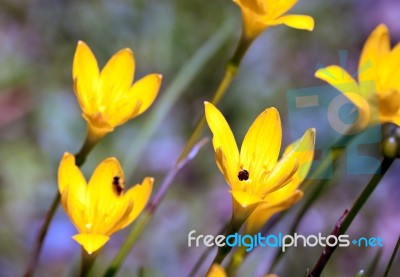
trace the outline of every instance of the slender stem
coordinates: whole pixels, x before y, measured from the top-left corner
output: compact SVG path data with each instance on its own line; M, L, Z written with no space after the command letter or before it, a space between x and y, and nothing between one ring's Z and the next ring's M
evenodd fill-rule
M46 214L44 221L40 228L37 236L35 242L26 270L24 274L24 277L29 277L33 276L35 269L37 265L40 254L43 244L45 238L50 224L53 217L58 207L58 205L60 201L60 195L57 190L57 192L52 202L49 210Z
M394 249L388 264L385 271L384 276L384 277L388 277L389 275L390 270L400 246L400 235L397 241L396 245Z
M301 188L305 191L312 187L314 188L311 193L300 209L297 213L293 221L289 230L289 234L293 234L297 230L298 226L309 209L319 197L321 195L326 191L330 179L324 177L327 175L329 167L333 164L333 168L335 169L337 163L342 156L345 152L344 146L350 144L352 140L356 138L356 135L346 135L351 133L353 129L350 128L345 135L344 135L337 141L333 144L340 146L337 148L332 148L332 156L328 155L324 159L314 172L302 183ZM277 250L271 264L268 268L266 272L273 272L275 268L278 264L280 260L288 251L282 252ZM281 214L285 215L287 212L287 210L281 213Z
M184 159L198 140L203 132L206 121L204 114L197 124L185 146L180 156L177 161L177 164ZM237 68L234 66L228 66L226 69L225 74L212 100L213 105L217 105L220 100L226 91L236 73Z
M357 214L363 206L377 186L382 178L386 173L392 164L394 160L389 158L385 158L382 162L381 167L372 178L355 202L349 212L344 219L340 226L336 226L334 230L336 236L344 234L347 230L351 224ZM327 245L325 249L321 255L317 263L312 271L307 277L319 277L328 262L336 247L337 246L331 247Z
M209 268L208 272L210 272L211 268L212 268L213 264L221 264L225 258L229 253L233 247L225 243L225 245L220 247L218 247L218 250L216 255L214 259ZM233 215L232 218L228 228L227 229L225 237L227 238L230 235L232 235L238 232L239 232L240 229L244 222L243 220L237 220Z
M227 267L227 272L228 276L235 276L236 272L243 261L247 256L249 252L246 252L246 251L244 247L239 247L236 251L231 257Z
M207 257L210 252L215 248L213 247L206 247L203 252L200 256L196 263L193 267L188 276L194 276L197 272ZM217 234L221 234L223 231L227 229L229 223L226 223L217 233Z
M104 275L108 277L113 276L116 274L125 259L141 234L147 225L149 223L162 200L165 196L171 184L180 171L194 158L202 147L208 142L207 138L203 139L193 147L192 151L187 155L185 159L175 165L171 170L165 177L161 184L159 189L155 195L137 220L135 225L109 267L106 271Z
M365 276L376 276L376 274L375 273L382 255L383 252L381 248L377 251L377 252L375 256L374 257L371 262L369 262L368 268L367 268Z
M26 277L30 277L34 275L34 272L37 266L41 251L43 246L44 240L46 236L51 222L57 210L61 198L59 192L57 191L52 201L49 209L40 228L36 237L35 243L30 256L27 267L23 276ZM87 156L92 148L96 145L97 141L90 140L88 135L79 152L75 155L76 159L76 165L79 167L83 165Z
M80 277L87 277L93 267L95 261L98 255L99 251L94 252L96 253L88 254L82 247L82 260L80 273Z
M225 94L229 86L237 73L240 63L243 57L246 52L252 41L242 37L231 59L227 63L224 75L219 85L212 98L211 103L216 106L220 101ZM190 137L185 146L180 156L177 161L178 162L185 158L200 137L203 131L206 121L204 113L202 117L198 122Z

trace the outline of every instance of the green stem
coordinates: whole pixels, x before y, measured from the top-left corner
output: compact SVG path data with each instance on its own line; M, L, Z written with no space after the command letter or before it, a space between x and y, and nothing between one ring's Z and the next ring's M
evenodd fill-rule
M94 252L96 253L88 254L82 247L82 260L80 273L80 277L87 277L93 267L95 261L98 255L99 251Z
M293 221L289 230L289 234L293 234L297 229L298 226L309 209L314 203L326 190L330 179L326 178L330 165L333 165L334 170L336 169L336 165L339 160L345 152L344 145L349 145L358 135L349 135L354 131L351 127L341 138L332 144L340 147L336 148L332 148L332 155L326 156L322 162L312 174L302 183L300 188L305 191L313 187L312 191L296 215ZM273 261L267 270L267 272L273 272L275 268L278 264L280 260L288 251L283 252L279 251L276 251ZM281 213L283 214L287 214L287 210Z
M235 276L237 270L240 266L243 261L246 257L249 252L246 252L245 248L243 247L239 247L233 255L232 255L227 267L227 275L230 276Z
M215 248L213 247L206 247L203 252L200 256L196 263L193 267L188 276L195 276L200 267L206 259L207 258L209 253ZM226 223L217 234L221 234L225 230L227 229L229 225L228 224L230 223Z
M358 213L370 196L380 182L382 178L386 173L392 164L394 160L389 158L385 158L382 162L381 166L357 199L348 213L345 217L343 221L338 224L337 225L332 233L337 236L339 236L345 233ZM317 263L312 271L307 277L319 277L328 262L336 247L331 247L327 246L321 255Z
M51 203L51 205L47 213L36 237L35 243L28 263L27 267L23 276L26 277L30 277L34 275L34 272L37 266L45 238L47 234L50 224L56 212L59 205L61 199L60 194L57 189L57 191ZM87 136L84 143L81 148L79 152L75 155L76 159L75 162L78 167L82 166L85 161L86 157L94 146L96 145L97 141L91 141Z
M47 234L48 229L52 219L58 207L60 200L60 195L57 190L57 192L52 202L49 210L46 215L45 219L42 225L41 226L35 241L35 244L32 251L28 265L24 274L24 277L32 277L37 266L38 261L42 248L44 240Z
M384 276L384 277L388 277L389 275L390 270L400 246L400 235L398 239L398 240L392 254L388 264L385 271Z
M213 97L212 102L216 106L220 100L225 93L227 89L232 81L234 76L236 75L237 67L233 65L231 66L227 66L224 76L220 84ZM191 150L200 137L204 129L206 121L204 114L197 124L185 146L180 156L177 161L178 163L185 158Z
M218 247L217 253L214 259L209 268L208 273L211 269L214 264L221 264L225 258L229 253L231 251L232 247L225 243L225 245L220 247ZM225 234L226 239L229 235L232 235L238 232L239 232L240 229L244 222L243 220L237 220L233 215L232 218L228 228Z
M145 228L152 218L159 205L166 194L169 187L179 172L196 156L198 152L208 141L208 139L203 139L193 147L192 151L188 154L186 158L174 166L164 179L160 186L160 188L137 220L135 225L122 246L113 260L111 264L104 274L104 276L110 277L115 275L126 258L130 251Z
M225 94L232 81L237 73L240 63L243 57L246 52L252 41L246 39L242 37L232 57L228 62L226 66L224 76L215 92L211 101L213 105L217 106L220 101ZM197 124L185 146L180 156L177 161L178 162L185 158L195 144L198 140L203 132L206 121L204 114L200 120Z

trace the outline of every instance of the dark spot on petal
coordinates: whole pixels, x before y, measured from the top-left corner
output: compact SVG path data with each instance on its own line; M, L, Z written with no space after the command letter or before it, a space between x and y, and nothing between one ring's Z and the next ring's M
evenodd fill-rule
M124 189L124 186L122 182L121 181L119 176L115 176L114 178L113 176L113 180L112 182L113 188L116 194L119 196L121 195Z
M238 174L238 179L241 181L245 181L249 179L249 172L246 170L241 170Z

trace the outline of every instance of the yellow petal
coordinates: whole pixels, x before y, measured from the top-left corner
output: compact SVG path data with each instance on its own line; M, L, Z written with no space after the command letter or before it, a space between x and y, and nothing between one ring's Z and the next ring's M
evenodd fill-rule
M100 75L100 84L99 91L97 97L101 98L100 102L106 109L105 113L110 113L114 112L114 109L119 109L119 107L115 105L121 98L125 98L132 83L135 66L133 52L129 49L123 49L118 52L112 56L103 69Z
M65 187L69 186L70 185L81 185L86 186L86 181L80 170L75 164L75 157L71 154L67 152L65 152L61 160L58 171L58 185L60 193L62 193Z
M284 15L274 20L269 23L269 25L275 25L284 24L288 26L293 28L311 31L314 29L314 20L311 16L305 15Z
M234 136L229 126L224 117L218 109L213 105L211 103L205 102L205 113L207 122L213 134L213 140L212 140L215 152L216 152L216 161L219 168L225 177L226 181L232 186L237 182L237 175L239 171L238 160L239 162L239 153Z
M261 3L264 3L264 10L267 15L271 18L276 18L280 16L288 11L296 4L298 0L286 0L282 1L270 0L257 0Z
M78 234L74 236L73 235L73 239L83 246L83 248L89 253L87 254L91 254L101 248L109 239L109 237L104 235L92 234Z
M221 266L217 264L213 264L210 270L207 274L206 277L225 277L227 276L224 270Z
M378 76L379 76L379 82L378 80L379 87L377 87L378 93L380 97L385 97L389 94L394 90L400 92L400 77L399 79L400 71L400 42L393 49L384 59L383 57L380 64Z
M121 228L123 228L128 225L134 220L136 219L138 215L142 212L146 205L151 195L154 181L154 179L150 177L146 177L140 185L138 184L134 186L130 189L127 192L124 197L129 201L133 202L133 208L128 217L127 221L123 224Z
M253 206L262 202L263 202L263 199L257 195L238 190L233 190L235 191L230 191L234 199L244 208Z
M304 134L301 139L290 145L285 151L284 156L291 155L295 156L299 164L299 168L293 176L293 180L292 180L291 184L294 188L297 188L307 175L310 169L312 162L314 154L315 138L315 129L308 129Z
M293 193L305 178L307 175L311 166L314 153L315 137L315 129L308 129L304 134L301 139L288 146L284 153L283 157L274 170L267 178L266 183L266 188L271 187L269 192L274 191L270 194L264 199L273 203L279 202L286 198ZM294 172L291 176L289 172ZM284 182L290 178L288 182Z
M357 100L353 100L350 93L360 94L359 86L352 76L346 71L340 67L335 65L322 68L316 71L315 76L320 79L325 81L340 91L348 97L353 103L357 105Z
M273 192L289 184L293 179L294 175L298 169L299 163L296 157L292 155L286 155L279 161L273 170L270 174L266 176L264 181L259 183L263 185L257 189L258 193L263 196Z
M361 55L359 63L359 73L358 71L360 81L376 81L379 70L382 57L388 54L390 50L390 40L388 30L384 24L379 24L370 35L364 45Z
M272 199L268 196L275 194L276 192L269 195L264 199L268 202L259 204L247 219L244 233L252 235L258 233L261 229L268 221L271 217L277 213L290 207L299 201L303 195L303 191L298 190L293 193L286 195L286 199L280 199L280 201L273 201L276 199Z
M78 230L82 230L81 227L83 223L83 218L84 216L82 211L84 210L86 202L86 181L79 168L75 164L75 158L71 153L65 152L59 166L58 175L58 181L59 189L61 196L61 202L66 212L70 216L71 220Z
M100 163L95 170L90 180L87 188L88 198L88 203L87 211L88 215L86 223L88 227L87 232L90 232L100 234L107 234L114 226L115 221L121 218L121 217L125 212L127 207L125 205L121 205L122 194L119 194L113 184L114 180L114 177L119 177L119 182L121 186L125 183L123 173L119 163L115 158L108 158Z
M162 79L162 75L158 74L149 74L136 82L132 87L130 93L137 103L140 103L139 108L135 113L131 114L131 118L139 115L146 111L152 104L157 96L160 88Z
M281 123L278 111L274 108L269 108L262 112L255 120L249 129L244 139L240 153L240 165L243 170L247 170L249 173L249 178L253 183L257 183L264 172L270 172L276 164L278 156L280 151L282 136Z
M94 112L97 104L96 95L96 88L99 76L99 71L96 59L94 55L88 46L82 41L78 41L77 48L74 56L73 67L73 72L74 88L77 98L82 110L86 113L90 113Z

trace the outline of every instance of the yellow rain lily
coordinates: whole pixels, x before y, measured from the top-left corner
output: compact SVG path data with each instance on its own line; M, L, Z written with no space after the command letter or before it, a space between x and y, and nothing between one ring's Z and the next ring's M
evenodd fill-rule
M135 68L135 61L133 53L130 49L122 49L111 57L100 73L96 58L86 43L79 41L77 47L74 58L73 67L73 72L74 90L85 119L88 124L88 135L93 142L114 130L114 128L139 115L146 111L153 102L158 93L162 77L160 74L150 74L137 81L132 85Z
M141 185L136 185L125 192L124 189L124 174L118 161L114 158L109 158L103 161L95 170L88 184L87 183L79 168L75 164L75 157L69 153L65 153L60 163L58 173L58 179L59 191L61 195L61 202L66 212L79 233L72 237L90 254L99 249L108 241L111 235L130 224L141 212L147 203L151 193L153 184L153 178L148 177L144 179Z
M283 15L297 3L297 0L233 0L240 8L242 13L244 38L251 40L258 36L260 33L268 27L283 24L293 28L302 29L312 31L314 27L314 21L312 17L305 15Z
M255 120L247 132L239 152L234 136L224 117L218 109L206 101L205 106L206 119L213 134L213 142L216 158L216 162L225 179L230 186L233 199L233 215L232 219L239 223L244 221L254 210L257 206L263 203L271 203L271 208L284 205L285 201L289 202L301 197L301 192L296 192L297 185L303 175L304 168L303 164L309 161L314 148L315 130L311 129L307 130L301 139L288 148L279 162L277 161L281 146L282 134L279 112L274 108L269 108L263 111Z
M383 24L379 24L370 35L364 45L359 62L358 71L358 82L344 69L336 65L332 65L318 70L315 74L315 76L327 82L340 91L359 108L360 117L361 119L359 129L361 129L369 124L374 124L390 122L400 125L400 80L398 77L400 74L400 42L391 50L390 43L390 37L387 27Z

